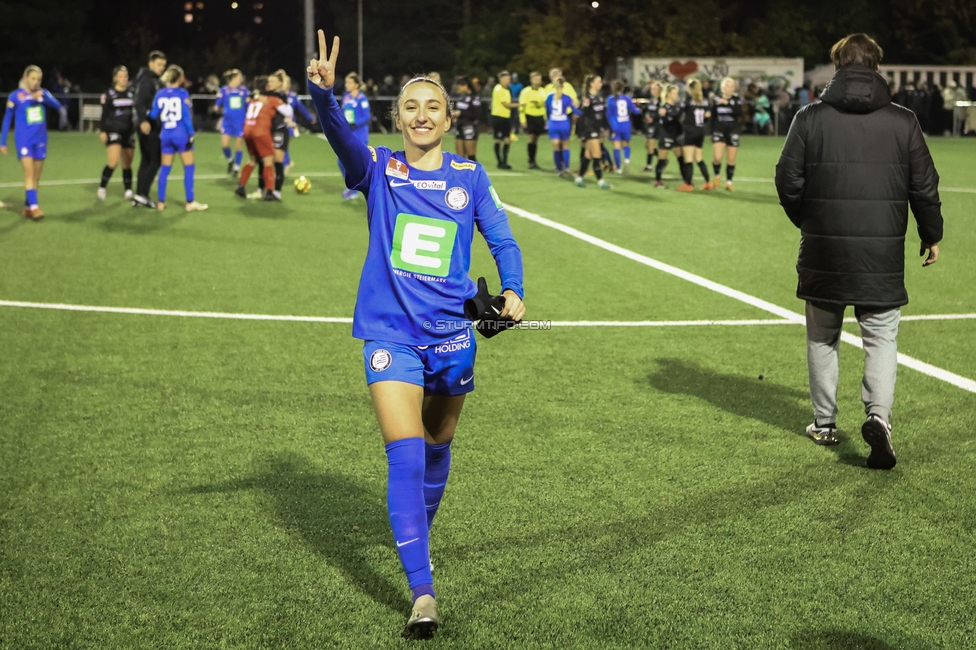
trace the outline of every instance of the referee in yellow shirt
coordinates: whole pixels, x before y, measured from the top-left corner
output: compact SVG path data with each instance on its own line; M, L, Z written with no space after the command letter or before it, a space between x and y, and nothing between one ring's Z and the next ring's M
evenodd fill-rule
M546 99L548 95L542 85L542 75L538 72L530 72L530 87L522 89L519 99L520 122L523 128L529 136L528 151L529 169L541 169L536 162L538 137L546 133Z
M518 108L518 103L512 101L510 86L512 77L508 71L501 71L498 76L498 82L492 92L491 115L491 124L494 135L494 149L499 169L513 169L508 163L512 123L511 118L511 109Z
M545 88L546 96L553 94L555 93L554 82L558 79L563 76L562 70L558 68L552 68L549 73L550 83ZM580 106L577 93L571 83L565 80L562 90L563 94L568 96L573 102L574 106L578 107Z

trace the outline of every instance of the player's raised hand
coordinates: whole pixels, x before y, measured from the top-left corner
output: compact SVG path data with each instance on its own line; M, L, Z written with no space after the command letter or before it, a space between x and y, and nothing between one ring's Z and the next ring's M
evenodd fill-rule
M319 51L319 55L318 59L311 59L307 72L308 78L314 83L324 89L330 88L334 85L335 79L335 74L340 40L338 36L334 37L331 56L327 56L327 50L324 30L318 30Z

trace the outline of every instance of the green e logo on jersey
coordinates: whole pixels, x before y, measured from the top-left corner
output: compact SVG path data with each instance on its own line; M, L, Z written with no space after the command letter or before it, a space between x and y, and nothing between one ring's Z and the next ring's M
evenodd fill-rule
M457 222L401 213L397 215L391 255L391 261L394 268L439 277L445 277L449 274L457 227Z
M345 108L344 111L344 115L347 121L350 125L355 124L355 108Z
M489 191L498 209L503 209L503 205L497 193L491 184L489 187Z
M229 108L233 110L239 110L242 106L242 98L237 95L231 95L229 98Z
M43 106L29 106L26 111L26 119L28 124L35 124L44 122L44 110Z

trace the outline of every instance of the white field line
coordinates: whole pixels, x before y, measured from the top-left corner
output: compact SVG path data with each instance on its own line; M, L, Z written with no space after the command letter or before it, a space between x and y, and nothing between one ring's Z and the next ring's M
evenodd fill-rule
M718 293L758 308L795 323L805 323L805 316L742 292L621 247L573 228L508 204L504 204L505 209L511 213L529 220L554 229L606 250L688 281ZM898 362L925 374L949 383L969 392L976 393L976 381L927 364L910 356L898 353ZM848 333L843 333L841 340L861 348L864 344L861 338Z
M111 313L141 315L187 317L242 320L285 321L311 322L322 323L353 323L353 318L253 314L150 309L83 305L52 303L43 303L0 300L0 306L68 311Z
M329 323L351 324L354 319L347 317L330 317L193 311L82 305L59 303L44 303L0 300L0 307L8 307L124 314L241 320ZM718 320L599 321L541 321L553 327L673 327L794 325L804 324L796 320L776 319L722 319ZM931 315L902 316L901 321L956 320L976 319L976 314L937 314ZM848 318L844 322L856 322L856 319Z
M282 321L326 323L352 323L354 319L346 317L327 317L190 311L81 305L58 303L44 303L0 300L0 306L68 311L124 314L241 320ZM798 324L790 321L780 319L758 320L687 320L665 321L546 321L550 325L556 327L663 327L686 326L725 326Z
M100 183L100 179L75 179L46 181L42 180L41 187L52 186L87 185ZM289 178L296 178L301 175L310 178L333 177L341 177L341 172L294 172L289 174ZM231 179L228 174L195 174L195 180L208 180ZM0 189L23 188L23 182L0 183ZM520 177L526 175L519 172L494 172L492 176ZM181 174L173 174L168 177L172 181L181 180L185 177Z

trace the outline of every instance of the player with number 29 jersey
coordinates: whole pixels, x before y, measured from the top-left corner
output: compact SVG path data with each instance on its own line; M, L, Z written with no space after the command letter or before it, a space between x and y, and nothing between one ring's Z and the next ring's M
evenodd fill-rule
M191 138L195 135L192 123L192 105L187 91L182 88L165 87L156 93L150 113L150 118L159 120L161 125L160 139L161 143L161 153L166 154L181 153L192 148Z

